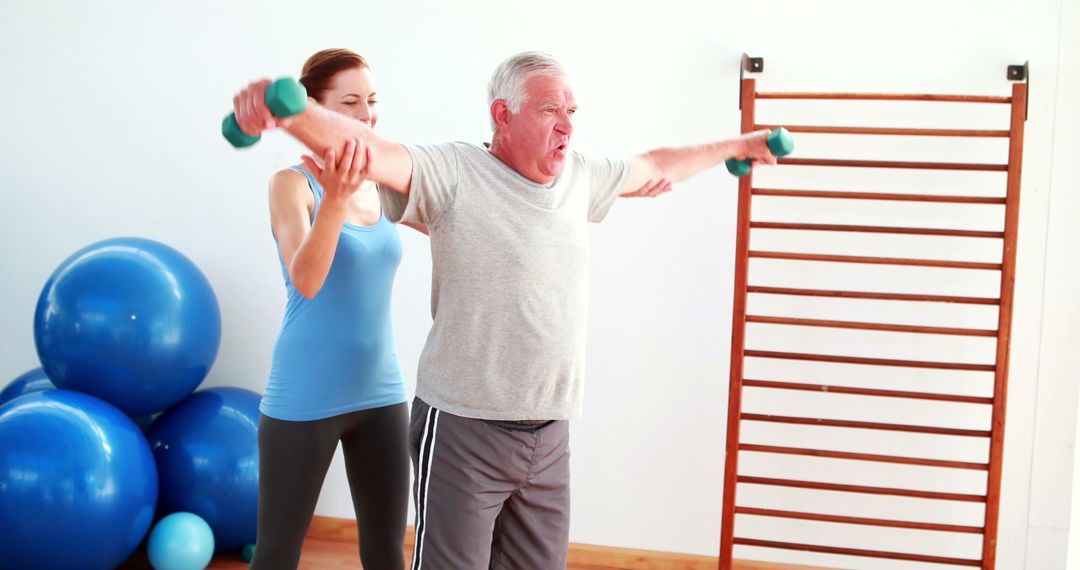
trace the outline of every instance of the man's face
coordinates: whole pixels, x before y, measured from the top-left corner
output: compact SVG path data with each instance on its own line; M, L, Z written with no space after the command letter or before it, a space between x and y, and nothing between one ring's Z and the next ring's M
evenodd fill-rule
M503 133L503 140L513 161L513 166L525 177L536 182L547 184L554 180L562 170L573 130L572 117L576 110L576 103L572 90L564 77L534 76L526 81L524 87L526 98L519 112L512 115L507 129Z

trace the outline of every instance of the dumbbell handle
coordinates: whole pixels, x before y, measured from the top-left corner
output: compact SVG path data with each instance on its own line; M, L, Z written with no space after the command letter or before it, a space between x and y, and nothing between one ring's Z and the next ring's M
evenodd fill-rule
M773 131L768 135L767 144L772 154L778 158L788 155L793 151L794 145L791 135L788 130L782 127ZM733 158L727 160L725 164L729 172L734 175L740 177L744 176L750 172L752 164L750 160L746 159L741 160Z
M307 95L306 90L299 82L287 77L276 80L267 87L264 99L271 113L278 118L286 118L294 116L304 111L307 106ZM241 148L253 145L260 140L261 135L250 135L241 130L234 113L230 113L222 122L222 134L234 147Z

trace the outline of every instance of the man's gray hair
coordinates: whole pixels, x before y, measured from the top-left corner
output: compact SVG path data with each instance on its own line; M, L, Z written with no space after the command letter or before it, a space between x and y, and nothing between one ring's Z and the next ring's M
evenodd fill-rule
M566 78L568 73L557 60L548 54L540 52L522 52L510 57L501 63L493 73L488 85L488 107L495 101L500 99L504 100L512 113L519 113L526 96L524 88L526 81L533 77L542 76ZM491 129L495 129L493 120Z

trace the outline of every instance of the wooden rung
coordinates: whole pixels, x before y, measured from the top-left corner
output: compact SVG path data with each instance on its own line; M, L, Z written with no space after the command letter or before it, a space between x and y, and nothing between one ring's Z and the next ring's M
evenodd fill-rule
M926 400L988 405L993 405L993 398L970 396L938 394L931 393L875 389L800 383L743 379L742 386L749 387L806 391L841 394Z
M829 93L807 92L756 92L753 97L757 99L808 99L831 100L881 100L904 101L945 102L1008 104L1012 103L1012 98L1004 96L979 96L936 94L894 94L872 93Z
M955 565L980 567L982 564L981 560L955 558L938 556L858 549L804 544L754 539L735 537L733 543L741 545L780 549L866 557Z
M939 137L1007 138L1011 133L1007 130L938 129L912 128L847 127L816 126L804 125L754 125L753 130L776 130L782 126L793 133L841 134L864 135L897 135Z
M747 476L737 476L737 483L758 485L853 493L904 497L945 501L985 503L987 498L983 495L953 493L855 485L794 480L774 478Z
M967 437L978 437L989 438L992 432L985 430L974 430L884 423L812 418L781 416L762 414L744 413L739 417L745 421L755 421L760 422L818 426L887 431L893 431Z
M895 464L901 464L934 467L987 471L990 465L983 463L967 462L872 454L811 449L754 444L740 444L737 448L741 451L804 456Z
M778 164L796 166L852 167L864 168L910 169L931 170L983 171L1008 172L1008 164L949 163L896 161L862 160L797 158L782 158L778 160Z
M744 357L752 357L823 362L853 364L873 365L918 368L979 371L992 372L996 370L995 365L903 360L825 355L756 350L744 350Z
M849 199L890 201L908 201L942 203L958 203L1002 205L1006 204L1006 198L973 196L907 194L901 193L878 193L835 191L773 189L759 188L752 188L752 195L806 198Z
M947 532L980 534L985 531L983 527L907 521L821 514L747 507L736 507L735 513L744 515L792 519L870 526L878 526L932 531Z
M913 294L863 292L849 291L786 288L762 286L747 286L747 293L800 296L884 300L951 303L964 304L989 305L999 305L1000 300L996 298L952 296Z
M1001 263L976 262L899 258L892 258L820 254L793 253L789 252L757 251L752 250L747 254L752 258L782 259L786 260L832 262L860 264L932 267L984 270L1001 270Z
M851 329L896 332L964 336L997 337L997 330L922 326L843 321L747 315L746 322L766 324L801 326L829 328Z
M995 231L962 230L948 229L898 227L848 225L752 221L749 226L753 229L794 230L801 231L825 231L863 233L872 233L914 235L925 235L955 237L990 238L1002 239L1005 232Z

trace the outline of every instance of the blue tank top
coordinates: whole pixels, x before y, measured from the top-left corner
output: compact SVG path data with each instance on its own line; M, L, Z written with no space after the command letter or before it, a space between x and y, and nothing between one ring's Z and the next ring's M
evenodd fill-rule
M274 350L269 380L259 408L263 414L280 420L303 421L322 419L354 411L398 404L407 400L395 345L390 310L393 279L401 258L401 246L396 226L382 216L372 227L344 224L329 273L321 289L312 299L306 299L295 289L279 252L287 293L287 307ZM292 167L305 175L314 196L313 222L323 197L323 190L311 174L300 168Z

